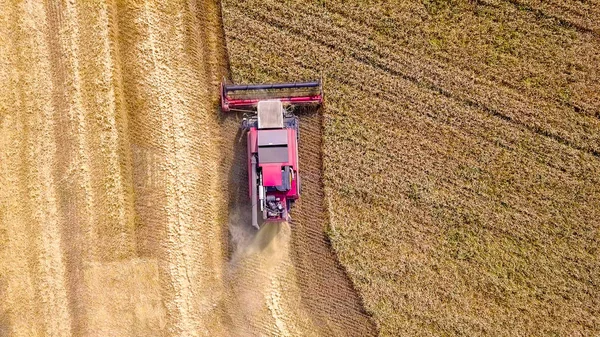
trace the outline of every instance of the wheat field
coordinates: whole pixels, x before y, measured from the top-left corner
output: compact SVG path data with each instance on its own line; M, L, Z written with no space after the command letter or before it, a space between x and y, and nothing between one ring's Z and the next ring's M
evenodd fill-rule
M0 263L0 336L592 336L600 334L600 50L600 5L595 1L484 0L478 1L277 1L271 0L179 1L127 0L30 2L0 1ZM254 231L248 224L246 145L239 127L241 116L219 112L219 82L224 79L238 83L324 79L325 103L318 111L300 111L300 162L303 185L302 197L291 211L291 222Z
M330 247L322 227L324 220L320 152L312 152L309 145L300 153L307 171L304 189L307 200L296 209L294 225L266 226L256 233L249 225L244 145L239 140L239 116L219 113L219 84L229 71L219 2L209 1L163 2L145 1L50 2L2 2L0 29L0 128L0 336L330 336L373 335L374 328L349 280ZM316 114L307 118L302 128L307 144L321 144L321 118Z
M326 102L323 111L323 172L329 236L336 252L382 336L462 335L515 336L590 336L600 333L600 256L598 251L600 198L600 115L598 3L569 1L421 1L227 1L223 4L226 39L234 78L239 81L284 81L324 77Z

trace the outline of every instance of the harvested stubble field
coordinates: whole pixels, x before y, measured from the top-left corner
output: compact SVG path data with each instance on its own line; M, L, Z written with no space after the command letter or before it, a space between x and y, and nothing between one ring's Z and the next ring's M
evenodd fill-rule
M596 1L351 1L331 0L323 1L224 0L223 16L233 78L239 82L285 81L323 77L325 82L322 156L328 233L339 258L383 336L449 335L530 336L590 336L600 334L600 33L600 4Z
M0 5L0 80L1 143L0 160L0 318L0 336L143 336L202 335L223 330L217 304L222 300L222 278L226 249L221 239L225 220L215 205L223 202L219 193L218 121L216 111L218 81L226 69L219 46L223 46L219 5L210 1L162 4L154 1L22 1L3 1Z

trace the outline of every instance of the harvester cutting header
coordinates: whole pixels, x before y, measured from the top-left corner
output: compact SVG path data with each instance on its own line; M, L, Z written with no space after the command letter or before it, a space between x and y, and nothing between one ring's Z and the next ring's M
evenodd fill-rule
M236 111L247 113L242 122L242 128L247 131L248 174L249 178L249 192L252 203L252 226L259 228L257 212L261 211L263 221L288 221L291 205L299 198L301 184L298 159L298 142L299 138L298 117L294 115L294 109L299 106L318 107L323 102L323 90L321 80L316 82L236 85L221 84L221 108L223 112Z

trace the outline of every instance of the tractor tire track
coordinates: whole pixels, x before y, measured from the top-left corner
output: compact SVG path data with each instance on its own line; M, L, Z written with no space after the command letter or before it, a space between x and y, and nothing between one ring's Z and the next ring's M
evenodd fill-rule
M596 4L591 3L577 2L570 4L569 1L560 2L550 1L546 2L526 0L525 1L509 0L504 0L517 8L534 13L537 17L556 20L559 25L570 28L574 28L579 32L593 34L597 39L600 35L600 28L598 25L598 20L600 16L600 12Z
M90 129L89 122L83 106L82 80L79 56L79 25L77 21L77 7L70 3L55 3L47 3L48 17L48 24L51 32L47 37L51 52L50 55L53 65L51 73L54 87L53 103L57 111L55 115L56 123L55 135L58 147L63 150L57 152L56 170L59 181L57 188L65 221L62 232L65 243L64 247L69 278L69 303L72 315L72 334L82 336L86 318L86 303L82 300L86 293L83 270L85 261L93 261L93 248L85 249L86 242L91 242L91 230L98 216L94 210L94 202L96 193L92 186L91 166L93 153L89 144L87 135Z
M231 284L236 299L244 299L247 291L256 291L263 295L253 299L259 302L258 317L266 317L267 326L248 323L248 330L241 330L247 335L285 335L288 331L292 335L304 335L313 333L325 336L363 336L376 335L375 326L362 308L361 302L331 248L326 236L327 220L324 205L321 156L322 138L322 117L320 113L303 113L300 117L300 149L299 158L302 183L302 196L292 211L291 232L288 245L281 245L272 258L283 259L275 269L269 269L257 262L249 261L234 268ZM235 215L230 218L230 252L233 261L239 253L239 226L251 228L244 210L248 210L247 158L245 134L241 133L239 127L241 118L232 113L222 117L224 159L222 167L229 175L229 207ZM265 274L272 278L265 289L248 290L244 284L245 280L252 285L261 284ZM238 44L231 35L226 38L234 57L239 57ZM239 83L257 80L236 73L233 68L233 78ZM259 241L265 229L261 228L258 234L246 234L251 242ZM270 255L261 250L251 258L260 260ZM272 240L285 240L285 230L276 234ZM227 20L237 20L226 12L224 18L227 29ZM296 313L296 320L289 321L291 311ZM290 290L278 291L280 285ZM242 317L231 315L240 321L245 322ZM240 334L240 330L234 330L233 335Z
M59 126L54 132L60 149L55 169L59 181L58 186L61 208L65 220L62 231L64 240L65 258L69 275L69 304L73 316L72 333L76 335L95 335L109 330L125 333L131 331L131 327L122 327L117 331L112 323L116 318L96 314L112 305L113 295L97 296L91 294L94 281L90 277L100 265L106 262L133 258L136 250L133 211L133 189L131 173L131 153L128 141L126 112L123 105L120 63L120 59L116 49L118 31L114 21L115 9L110 3L69 3L54 2L46 4L50 31L47 38L51 47L52 71L54 86L53 104L56 110L55 118Z
M210 27L206 20L199 21L196 11L206 9L205 16L217 15L197 3L157 5L153 2L138 1L119 5L119 24L123 32L121 43L128 110L130 114L131 144L133 151L134 183L136 198L136 211L139 223L138 244L140 254L158 259L161 291L167 310L167 330L169 334L192 336L216 334L220 331L219 314L214 308L221 295L222 236L221 229L217 222L218 186L218 160L215 142L216 116L209 93L218 92L204 76L212 70L202 62L204 49L210 48L198 32Z
M13 70L17 68L17 59L13 45L17 31L15 15L18 11L5 0L2 5L5 10L6 15L0 16L1 23L6 29L0 30L0 61L2 65L0 69L0 78L5 85L0 86L0 103L2 108L0 116L0 137L2 148L0 152L0 181L2 185L0 192L0 231L2 238L0 249L0 287L3 299L0 305L3 315L1 329L6 335L23 336L40 336L41 328L35 312L35 292L30 271L28 254L22 253L29 250L28 222L25 221L24 204L20 202L27 196L20 183L21 159L21 143L18 137L19 133L23 128L21 119L18 113L18 105L13 98L19 96L18 87L19 79Z
M43 36L47 33L46 14L42 5L34 2L27 2L18 4L3 4L11 19L9 33L1 39L16 49L8 57L13 71L9 74L10 92L3 92L13 98L6 110L3 131L7 132L10 145L15 152L4 158L10 166L4 166L10 187L5 191L15 194L6 196L9 218L3 225L6 231L9 250L20 255L15 261L6 261L7 275L19 275L8 279L6 302L15 304L9 314L12 335L29 336L41 335L52 336L66 336L70 335L71 319L67 298L65 266L61 250L61 216L58 210L56 187L52 169L57 149L54 137L53 108L51 104L52 84L46 74L50 72L49 48ZM27 319L34 319L34 323L29 323Z

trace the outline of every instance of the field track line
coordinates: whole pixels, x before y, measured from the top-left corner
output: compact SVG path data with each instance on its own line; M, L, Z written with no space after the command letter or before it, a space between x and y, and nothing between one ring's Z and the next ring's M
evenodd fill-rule
M87 329L100 329L87 321L94 319L99 303L92 303L84 279L84 273L89 263L134 257L136 248L133 213L133 189L131 175L131 152L128 142L127 117L122 100L120 62L116 42L117 27L114 20L115 8L107 3L75 3L47 2L46 7L50 32L47 36L52 62L51 75L54 85L53 103L55 107L57 154L58 158L55 169L59 182L57 186L62 213L65 220L62 230L65 242L64 248L69 278L69 303L73 318L72 332L76 335L83 335ZM110 298L98 297L108 302Z
M67 298L65 265L63 259L60 227L62 219L58 209L56 190L56 183L53 172L56 153L53 118L54 110L51 104L52 84L47 75L50 71L49 49L45 39L47 32L46 19L43 5L34 2L28 3L16 4L12 16L17 31L12 44L15 51L15 72L17 77L16 108L13 112L22 129L12 130L16 133L17 143L22 148L19 164L18 187L23 190L19 202L24 204L21 210L24 214L16 232L9 233L9 240L27 240L26 246L19 253L27 255L31 284L36 303L32 307L40 322L39 333L49 336L69 336L71 332L71 320ZM13 314L13 319L20 320L19 316L27 317L26 311ZM14 332L20 334L29 329ZM13 289L9 289L9 296Z
M262 13L255 13L254 17L247 15L245 20L254 21L261 24L266 22L282 30L291 32L307 41L315 42L334 51L342 52L359 62L369 66L397 76L433 91L438 92L449 98L456 100L467 106L474 107L487 114L501 119L518 127L525 127L531 132L543 136L580 151L586 152L600 159L600 151L593 142L585 142L578 137L570 137L560 130L553 130L542 125L541 126L518 115L510 114L510 110L494 101L484 97L470 97L465 94L464 90L454 84L437 83L433 76L423 76L423 74L416 73L404 65L397 69L400 64L394 64L390 65L381 61L376 52L347 50L347 47L336 45L324 38L316 38L313 32L298 29L289 22L285 22L274 17L267 16ZM517 96L514 102L508 101L503 104L513 103L516 108L511 110L523 111ZM589 123L598 124L598 119L594 118ZM442 73L442 78L446 78L448 74ZM595 134L590 136L597 137Z
M600 34L597 27L591 28L586 23L577 22L562 15L555 13L551 13L546 10L533 5L528 4L524 2L516 0L503 0L517 8L528 11L534 13L536 17L540 17L546 19L552 19L557 21L559 25L565 27L574 29L581 33L592 34L596 39L600 38ZM596 20L600 18L596 17L591 19L590 21ZM584 16L588 13L577 13Z
M122 94L122 79L117 37L118 27L115 19L116 9L110 2L84 2L69 8L73 25L78 27L71 37L77 47L74 57L79 59L76 70L80 79L79 88L81 95L81 109L77 117L85 126L80 142L88 147L89 162L73 163L86 168L91 176L90 190L82 192L93 194L91 222L87 224L83 231L86 242L85 247L93 247L90 254L81 261L74 260L75 264L82 263L83 269L78 280L79 308L83 308L79 314L85 317L77 327L79 332L88 335L99 335L114 331L118 334L130 334L134 329L133 324L127 328L119 326L118 321L127 319L107 310L107 308L116 307L114 288L119 288L118 284L106 287L100 291L94 290L93 286L98 277L94 273L99 264L130 259L136 257L136 238L135 233L133 187L127 117ZM114 282L124 282L117 278ZM76 236L75 241L82 238Z
M127 127L127 116L122 100L122 91L120 61L116 47L116 23L113 17L114 7L101 3L83 3L76 8L75 24L79 26L77 39L80 63L78 71L80 72L83 113L88 122L86 136L92 159L90 170L92 177L91 188L95 191L94 208L96 212L95 221L89 229L89 237L97 242L96 251L92 255L93 261L107 261L132 257L136 254L133 203L133 192L130 169L131 157Z
M2 320L0 324L0 330L7 335L22 336L40 336L43 331L35 311L35 291L30 266L31 254L27 254L30 240L27 230L29 223L26 218L24 200L27 196L22 187L22 133L24 128L20 116L16 113L21 106L14 98L20 95L18 86L20 78L11 69L17 69L18 56L16 53L15 36L18 30L18 22L16 22L17 8L4 0L0 5L2 9L1 24L8 29L0 30L0 61L2 65L0 69L0 79L5 85L0 86L0 106L3 112L0 116L0 137L2 149L0 153L0 181L3 187L0 191L0 233L1 237L0 248L0 294L3 299L0 305L2 312Z
M173 288L172 298L167 298L166 306L169 314L170 332L190 336L198 336L199 321L191 303L193 296L192 284L188 274L190 253L192 243L189 237L189 226L182 217L184 212L189 205L182 205L181 175L180 166L183 158L186 154L177 149L182 138L181 134L169 136L172 132L177 132L175 122L182 123L178 120L183 112L181 105L177 105L181 98L175 90L172 75L168 74L169 66L161 57L157 48L161 48L164 42L160 41L156 31L161 29L159 25L160 13L152 8L149 2L143 2L140 19L144 21L145 36L147 40L151 58L151 69L148 81L162 87L156 93L155 102L158 108L150 113L160 114L160 130L155 130L163 137L161 141L165 146L165 162L160 164L165 172L165 203L166 236L162 244L166 260L161 266L168 279L163 281Z
M95 242L93 229L98 217L94 207L97 191L92 188L93 182L91 170L93 159L93 154L87 136L91 127L84 108L81 70L79 42L80 31L77 7L70 2L47 2L49 33L48 40L52 62L51 76L55 92L53 99L56 111L55 118L55 135L58 147L56 168L58 180L57 189L63 206L61 210L65 220L63 231L66 266L68 275L69 303L72 315L72 331L74 335L83 335L85 325L86 291L83 279L84 261L95 261L95 246L89 243Z
M215 334L220 330L219 315L214 309L221 295L222 231L216 222L217 215L218 159L215 149L216 140L212 135L216 128L216 114L208 96L214 91L205 77L208 71L202 62L207 44L200 33L204 23L196 10L208 10L204 15L214 15L210 10L194 2L187 4L166 4L150 1L119 3L119 26L121 33L121 51L124 67L125 94L130 116L131 145L133 149L134 182L136 197L136 210L141 220L138 241L141 255L158 257L161 292L167 309L167 329L169 334L192 336Z
M20 116L15 113L2 115L0 139L3 151L0 151L0 181L3 187L0 191L0 232L2 236L0 250L0 293L3 299L0 308L3 312L0 324L0 330L7 335L22 336L41 336L42 330L37 313L34 309L36 305L36 291L34 287L30 263L31 257L29 244L30 240L27 230L30 222L26 218L25 204L21 201L28 197L22 186L22 139L21 134L24 128ZM11 24L4 24L12 29L0 31L1 40L11 42L0 44L0 49L5 63L1 69L3 82L11 85L0 87L1 98L18 96L18 77L8 72L9 67L16 67L16 57L10 57L8 51L14 52L13 42L9 34L14 32L14 28ZM3 99L2 108L7 108L11 111L17 111L19 104L13 100ZM1 4L5 14L2 18L14 18L11 7L6 4Z

